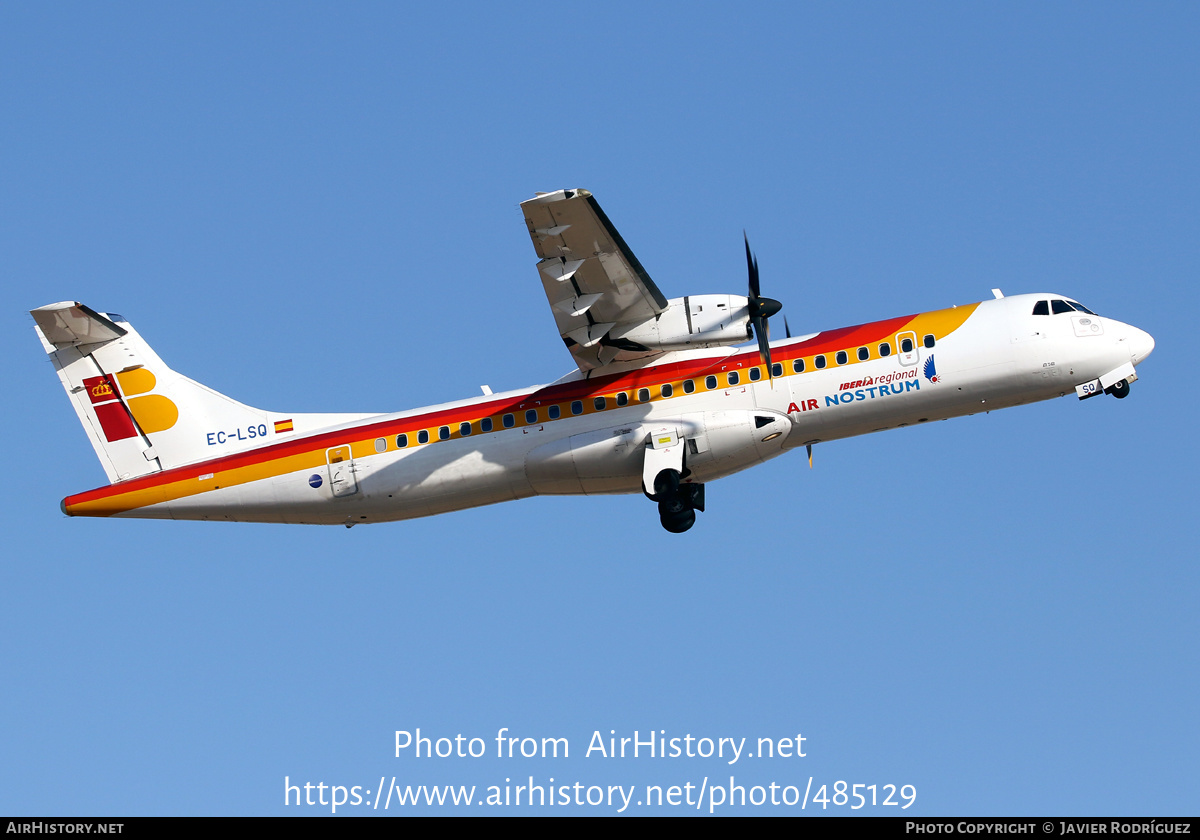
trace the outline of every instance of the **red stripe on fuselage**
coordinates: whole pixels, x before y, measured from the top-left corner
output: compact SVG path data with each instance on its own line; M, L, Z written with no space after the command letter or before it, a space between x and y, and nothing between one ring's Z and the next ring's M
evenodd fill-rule
M752 367L761 363L757 348L745 348L731 355L686 360L549 386L514 398L486 401L376 422L284 441L146 475L67 497L63 503L70 506L198 477L204 474L251 466L319 449L325 449L372 437L389 437L396 434L443 425L452 425L485 417L521 411L532 406L564 402L701 376L714 369ZM778 362L868 344L892 335L899 328L918 316L913 315L823 332L803 341L792 340L772 345L772 360Z

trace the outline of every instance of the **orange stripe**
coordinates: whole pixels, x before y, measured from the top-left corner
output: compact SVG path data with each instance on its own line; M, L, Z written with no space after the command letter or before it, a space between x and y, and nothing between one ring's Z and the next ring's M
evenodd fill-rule
M449 424L453 430L452 437L458 439L457 424L514 413L519 427L524 425L522 411L552 404L673 383L682 397L681 381L699 377L714 369L741 369L760 365L758 348L746 348L732 355L682 361L548 387L504 401L496 400L430 412L282 442L144 476L69 496L62 503L68 515L104 516L300 470L324 467L326 449L350 444L354 458L376 454L372 441ZM783 361L872 344L903 331L932 332L939 341L960 327L979 304L964 306L823 332L807 340L771 348L773 361ZM589 402L585 404L585 414L595 413ZM844 367L859 363L852 355L852 361ZM496 432L505 430L497 421Z

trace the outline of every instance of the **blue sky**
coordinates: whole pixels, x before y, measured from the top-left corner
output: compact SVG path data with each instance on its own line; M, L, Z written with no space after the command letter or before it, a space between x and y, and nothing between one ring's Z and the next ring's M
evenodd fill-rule
M915 785L917 801L904 815L1191 814L1198 804L1195 402L1188 364L1197 301L1200 14L1193 4L769 4L736 11L720 4L604 6L324 4L0 6L0 313L11 407L0 419L12 448L0 588L0 812L63 815L327 813L283 804L284 779L375 790L381 777L404 784L559 785L808 784ZM743 291L743 228L760 256L764 292L783 301L793 332L809 332L987 298L990 292L1058 291L1153 333L1158 345L1128 400L1060 400L817 447L814 471L796 454L708 486L708 510L688 535L667 535L643 497L536 499L409 522L352 529L65 519L57 501L105 479L33 334L29 308L68 298L127 317L173 368L247 403L282 411L391 411L555 379L571 367L544 302L518 204L536 190L590 188L666 295ZM804 759L585 759L593 731L704 737L806 737ZM568 737L568 759L395 759L394 731L439 735ZM612 813L608 806L568 806L555 813Z

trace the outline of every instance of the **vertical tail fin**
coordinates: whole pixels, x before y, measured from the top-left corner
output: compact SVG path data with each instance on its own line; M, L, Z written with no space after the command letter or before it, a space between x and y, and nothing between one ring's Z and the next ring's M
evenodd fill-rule
M121 315L99 313L77 302L67 301L31 310L38 335L110 480L114 482L234 452L368 415L283 414L252 408L208 388L170 369Z

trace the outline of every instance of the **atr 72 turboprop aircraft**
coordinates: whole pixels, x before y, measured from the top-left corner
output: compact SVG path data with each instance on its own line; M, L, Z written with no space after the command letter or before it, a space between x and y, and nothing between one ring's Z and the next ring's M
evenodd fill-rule
M760 295L757 264L747 244L749 295L703 295L666 299L588 191L562 189L521 203L553 318L578 368L551 384L480 397L390 414L304 414L258 410L230 399L170 369L123 317L68 301L32 310L39 336L112 483L62 500L67 515L347 525L412 518L543 494L643 493L657 505L667 531L685 532L704 508L704 484L799 448L825 441L1075 394L1084 399L1107 393L1123 399L1155 342L1149 334L1057 294L993 295L996 299L771 342L767 321L782 305Z

